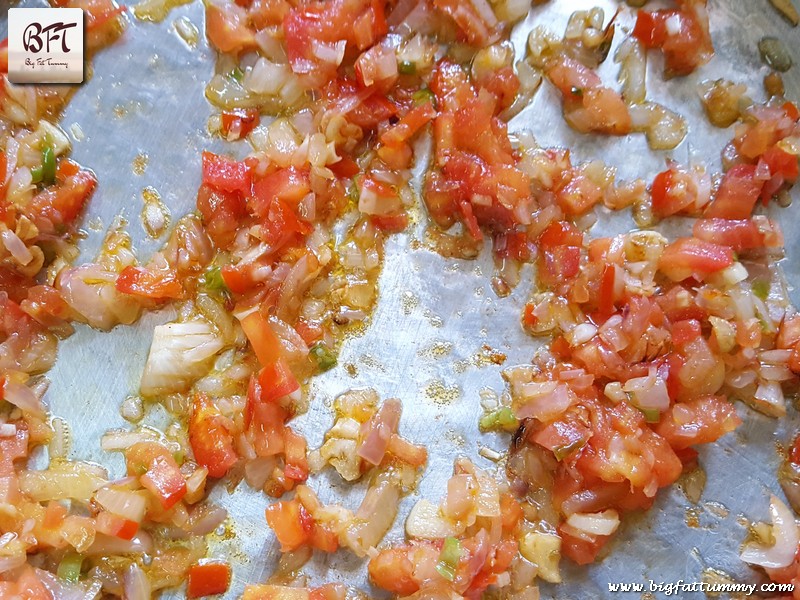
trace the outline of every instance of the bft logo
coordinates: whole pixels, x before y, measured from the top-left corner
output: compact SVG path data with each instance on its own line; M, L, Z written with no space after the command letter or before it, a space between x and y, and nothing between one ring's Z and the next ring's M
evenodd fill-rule
M46 27L42 27L41 23L35 22L29 25L25 30L23 36L23 47L28 52L39 53L46 44L46 52L50 54L50 43L56 41L61 40L61 49L63 53L68 53L71 51L67 44L67 37L66 33L68 29L77 27L77 23L66 23L60 22L54 23ZM42 35L45 36L43 42Z
M13 83L79 83L83 82L84 48L84 22L83 11L78 8L11 8L8 12L8 59L9 63L8 80Z

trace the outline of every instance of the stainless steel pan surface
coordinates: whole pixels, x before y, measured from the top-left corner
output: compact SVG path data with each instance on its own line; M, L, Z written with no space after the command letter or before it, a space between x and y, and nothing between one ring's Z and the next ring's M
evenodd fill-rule
M507 298L497 299L489 282L493 267L488 250L476 261L445 259L418 244L426 227L423 207L416 226L390 238L379 286L381 298L364 334L345 341L336 368L312 380L308 391L309 411L294 422L315 448L332 422L331 399L352 387L374 387L383 398L399 397L405 406L401 429L407 438L427 445L430 459L416 494L403 499L400 514L387 540L403 538L403 518L420 495L438 502L456 456L465 455L485 469L503 468L478 455L483 445L504 452L508 439L478 432L480 392L487 388L502 392L501 368L530 361L538 343L521 331L518 318L531 286L532 271L524 270L522 283ZM121 39L94 57L92 78L83 84L65 111L61 126L74 137L76 122L83 133L72 140L74 158L97 173L100 184L85 216L80 260L91 260L114 218L124 216L140 260L145 261L166 239L151 240L140 222L143 188L156 188L175 220L194 209L200 177L200 153L205 149L245 154L246 144L231 145L209 136L206 125L212 110L203 93L214 67L214 54L203 37L203 6L197 1L175 8L162 23L131 22ZM784 420L769 419L740 404L741 429L699 452L708 481L699 504L693 506L678 486L663 490L651 512L626 519L608 557L598 564L580 568L562 561L564 585L542 585L543 598L607 598L609 582L700 581L717 571L739 582L757 581L760 576L737 558L745 532L740 517L758 521L767 518L768 490L778 491L776 442L786 441L800 425L794 409ZM747 84L755 99L763 99L762 80L767 71L758 56L757 41L766 34L780 37L800 61L800 31L787 25L765 0L710 0L711 28L717 52L712 62L690 77L663 81L660 58L649 59L648 96L683 114L691 124L688 138L671 153L649 151L643 136L612 138L577 134L563 123L557 93L544 84L530 105L511 122L511 131L530 130L541 145L568 146L579 161L598 157L617 168L620 179L648 176L662 170L666 158L705 163L718 171L720 152L732 133L709 126L695 90L699 80L724 77ZM61 343L47 398L53 414L66 418L73 431L72 457L107 465L112 475L122 473L122 459L101 451L99 439L107 429L127 426L118 409L125 396L136 393L154 327L173 318L170 308L146 315L133 326L119 326L107 334L79 324L74 335ZM212 539L211 554L231 561L235 578L226 597L239 597L245 584L265 581L276 563L279 548L263 517L268 499L242 483L231 493L218 484L211 497L230 512L226 534ZM553 1L534 9L516 28L512 40L521 56L528 31L537 23L562 32L572 11L600 5L608 15L622 5L621 26L631 25L631 12L621 3L598 0ZM305 570L314 582L342 581L380 598L368 585L364 562L341 554L315 557ZM772 210L785 229L787 258L782 264L788 283L800 286L800 193L796 187L792 207ZM364 490L323 475L310 479L322 501L356 506ZM601 211L594 235L634 228L629 212L613 214ZM202 32L196 48L191 48L175 33L175 19L189 19ZM787 97L800 100L800 66L785 75ZM507 356L503 366L481 359L486 346ZM618 67L609 60L599 70L605 81L615 81ZM144 421L156 426L165 419L153 408ZM148 157L144 173L132 166L141 156ZM791 295L800 304L800 289ZM166 597L184 597L178 590Z

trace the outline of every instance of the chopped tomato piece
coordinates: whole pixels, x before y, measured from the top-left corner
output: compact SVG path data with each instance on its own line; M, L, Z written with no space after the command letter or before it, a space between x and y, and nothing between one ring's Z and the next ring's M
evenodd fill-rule
M713 48L709 32L705 1L681 1L681 10L668 9L652 11L639 10L633 34L646 48L662 48L665 60L665 72L669 75L686 75L692 72L698 67L708 62L713 55Z
M253 195L248 200L248 210L260 219L267 218L272 202L276 199L295 207L310 191L309 171L305 169L299 169L295 167L289 167L284 169L280 169L262 178L256 178L253 184Z
M437 113L431 101L427 101L414 107L408 112L393 126L381 135L380 139L383 144L398 144L409 140L425 125L435 117Z
M0 477L6 477L14 475L14 461L28 456L28 446L29 434L27 429L17 424L15 435L6 437L0 437ZM5 378L0 378L0 396L2 396L5 384Z
M120 274L115 285L117 291L124 293L158 300L183 298L184 292L175 272L171 270L160 270L156 271L141 267L127 266Z
M490 6L483 2L464 2L457 0L434 0L434 6L447 15L456 23L463 37L469 44L479 47L484 47L496 40L498 36L498 22ZM487 10L479 11L476 7L483 4Z
M269 205L267 213L262 226L263 235L275 251L289 244L295 243L304 236L311 232L312 228L310 224L300 220L294 210L285 202L277 198L273 198Z
M272 402L295 391L300 387L298 383L284 359L280 359L263 367L259 374L258 379L262 389L261 400L264 402Z
M68 177L62 182L57 182L38 193L24 210L29 217L41 228L51 232L55 226L72 223L79 215L97 183L97 179L91 171L81 170Z
M347 46L353 46L362 51L371 46L388 31L384 10L385 0L332 0L328 2L313 1L303 3L291 10L285 19L283 25L287 53L293 72L301 74L317 74L328 76L335 74L337 63L323 60L320 56L319 47L326 47L335 52L334 44L343 40Z
M229 564L224 562L208 562L191 566L188 573L187 589L186 594L190 599L219 594L226 592L229 586L231 578L231 569Z
M245 293L254 287L257 282L252 278L254 264L244 264L240 263L236 265L225 265L219 270L226 287L232 292L237 293Z
M777 224L767 221L763 223L767 226L762 230L754 220L747 219L735 220L713 218L715 219L700 219L696 221L693 230L694 236L701 240L731 247L736 252L752 249L770 247L778 247L783 246L783 236Z
M696 275L702 276L722 270L733 264L733 252L730 247L700 240L696 238L681 238L666 247L659 261L659 269L670 278L675 281L680 281Z
M671 332L673 344L677 347L680 348L700 337L701 333L701 325L699 321L695 319L684 320L678 321L672 325Z
M101 511L95 518L97 531L108 535L117 537L124 540L131 540L135 536L139 529L139 523L134 521L107 511Z
M733 166L726 174L714 199L703 215L707 218L740 219L746 219L750 217L761 192L763 182L756 179L756 166L744 164Z
M372 558L368 565L368 569L370 580L379 587L399 596L410 596L418 591L420 586L415 577L415 566L409 558L408 546L399 546L384 550Z
M260 123L260 116L258 110L254 109L235 109L231 111L223 111L221 118L221 130L224 136L229 139L234 140L240 139L245 137Z
M736 429L742 423L733 404L723 397L717 396L706 396L691 401L675 403L663 416L656 428L656 432L667 440L674 449L681 449L695 445L709 443Z
M250 167L244 162L239 162L223 156L204 151L202 155L202 182L218 192L237 192L246 197L251 194L251 174Z
M281 344L268 322L258 311L254 311L241 320L242 327L261 365L264 366L273 364L282 358Z
M256 46L254 33L247 24L247 14L245 10L231 3L221 6L209 1L206 5L206 34L213 45L220 51L226 53L239 51Z
M232 243L241 222L247 215L247 210L244 198L238 193L221 192L205 184L198 189L197 206L202 216L205 229L218 248L227 248Z
M313 519L298 499L276 502L267 507L266 512L267 523L273 530L280 544L282 552L291 552L308 543L312 537L315 524Z
M405 230L408 224L408 217L405 213L397 215L371 215L370 218L371 222L377 227L383 231L390 233L397 233Z
M284 432L284 446L286 466L284 470L286 477L295 481L304 481L308 478L309 468L306 456L307 446L305 438L293 431L291 428L287 427Z
M220 478L226 475L228 471L238 460L238 456L234 448L233 437L225 424L221 414L214 403L205 394L199 394L195 397L188 427L189 439L195 459L199 464L207 468L209 476L216 478Z
M797 179L800 168L798 161L798 157L784 151L776 145L767 150L760 158L768 165L771 175L780 175L784 180L792 182Z
M140 483L158 499L164 509L170 509L186 495L186 482L173 456L163 445L153 442L137 442L126 451L127 474L140 477Z

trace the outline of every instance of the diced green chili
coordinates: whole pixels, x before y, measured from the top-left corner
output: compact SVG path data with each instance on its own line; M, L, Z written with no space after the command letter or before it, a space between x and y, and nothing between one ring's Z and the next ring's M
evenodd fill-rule
M57 573L58 577L68 582L75 583L79 581L80 577L83 560L82 556L76 553L71 552L66 554L62 559L58 566Z
M208 290L228 294L229 290L222 276L220 267L211 267L204 275L204 281L205 285Z
M416 74L416 63L409 61L400 61L398 64L398 73L405 75L412 75Z
M462 549L460 541L453 537L446 537L444 542L436 568L440 575L449 581L454 580L460 558L462 553Z
M56 170L56 164L54 150L52 146L47 142L42 149L42 169L41 180L46 185L50 185L55 182Z
M555 456L558 461L561 461L569 456L584 446L587 441L583 439L579 439L569 444L562 446L557 446L553 451Z
M755 295L762 300L766 300L768 297L770 292L771 286L769 281L762 279L756 279L752 284L752 290Z
M240 83L242 82L244 76L244 72L238 67L236 67L229 73L229 77Z
M329 350L327 346L322 342L317 342L311 346L310 353L316 361L321 373L329 370L337 364L337 358L335 354Z
M479 422L480 429L485 431L490 430L503 430L509 432L513 432L517 430L519 426L519 421L513 413L511 409L507 407L503 407L487 414L482 417Z
M414 93L412 97L416 105L421 105L427 102L431 102L436 107L436 97L434 93L428 88L423 88Z

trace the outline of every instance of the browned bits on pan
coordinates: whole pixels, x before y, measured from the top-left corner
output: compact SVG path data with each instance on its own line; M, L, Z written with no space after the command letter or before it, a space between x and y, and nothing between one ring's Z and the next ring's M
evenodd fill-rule
M783 80L779 73L773 71L764 77L764 87L766 92L769 97L779 96L780 97L785 95L785 90Z
M793 62L792 58L783 42L777 38L768 36L761 39L758 44L759 52L764 63L779 72L787 72L792 66Z

